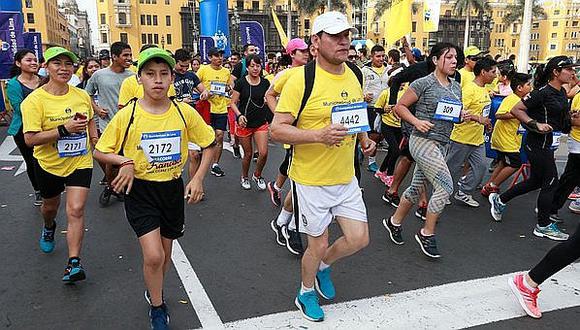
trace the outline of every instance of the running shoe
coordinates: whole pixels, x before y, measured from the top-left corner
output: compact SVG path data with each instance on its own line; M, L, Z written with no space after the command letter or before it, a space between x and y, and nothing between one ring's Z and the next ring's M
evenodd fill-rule
M325 269L318 271L315 278L315 287L317 291L324 299L329 300L334 299L336 294L334 286L330 276L331 272L330 266Z
M286 239L283 234L283 228L286 226L278 226L276 220L277 219L275 219L271 221L270 226L271 228L274 232L276 236L276 241L278 245L282 246L286 246Z
M379 169L378 164L377 166L376 162L373 162L368 165L367 170L371 172L376 173Z
M472 195L464 193L463 192L459 190L454 196L455 199L462 202L468 206L473 207L478 207L481 205L477 201L473 199Z
M440 258L440 254L437 248L436 237L435 235L427 236L422 235L420 230L415 236L415 240L416 240L420 247L422 252L427 256L431 258Z
M488 172L491 173L494 171L497 166L497 164L500 162L496 159L494 159L490 164L488 168Z
M100 207L105 207L109 205L111 195L113 194L113 190L110 186L106 185L102 192L99 196L99 199L98 199Z
M238 159L242 158L241 157L240 147L238 145L234 145L232 146L233 152L233 154L234 158Z
M550 214L549 216L549 220L556 223L562 223L565 221L562 218L561 219L557 213L554 214ZM538 214L538 209L537 206L534 210L536 215Z
M169 315L166 304L164 302L161 306L157 307L151 306L149 313L151 329L156 330L165 330L170 328L168 327L170 320Z
M248 177L242 177L241 180L241 187L245 190L249 190L251 189L251 185Z
M259 158L259 154L258 152L254 152L252 159L254 162L257 162L258 156Z
M62 281L68 283L73 283L77 281L85 280L86 278L85 272L83 268L80 263L80 259L76 258L71 258L68 264L65 269Z
M286 241L286 246L288 251L294 255L301 255L304 253L304 249L302 244L302 240L300 235L301 234L296 231L290 230L285 225L283 228L283 232L282 232Z
M44 203L43 202L41 195L39 191L35 191L34 196L35 197L34 206L40 206Z
M500 191L499 187L495 186L493 186L489 183L488 183L484 185L481 190L481 195L485 197L490 197L488 196L492 193L499 193Z
M549 239L557 241L563 241L568 240L569 236L568 234L562 232L555 223L551 223L551 224L544 227L540 227L539 225L536 225L533 231L533 233L535 236L548 238Z
M311 321L315 322L319 322L324 320L324 313L319 304L318 296L314 290L300 294L300 290L295 300L295 304L299 309L303 317Z
M54 249L55 245L55 241L54 238L56 226L56 221L53 226L53 228L46 228L44 225L43 227L39 244L40 244L40 248L42 252L47 253L51 253Z
M492 218L496 221L500 221L502 220L502 216L507 206L507 205L501 202L499 194L495 193L491 193L488 198L489 201L491 206L490 207L490 211Z
M578 200L576 199L580 198L580 187L575 187L573 191L568 197L569 200Z
M423 221L426 221L427 206L420 206L415 212L415 216L419 219Z
M145 290L144 295L144 297L148 304L151 305L151 298L150 294L148 290ZM162 300L164 304L165 302L164 295L162 291Z
M404 241L402 237L402 225L396 226L392 223L392 216L387 219L388 218L384 218L382 221L383 225L388 232L389 233L389 237L394 244L400 245L404 244Z
M580 199L576 199L576 200L571 202L568 207L571 212L576 214L580 214Z
M220 168L218 164L214 164L211 168L211 174L217 177L221 177L225 176L225 175L224 171Z
M252 179L255 183L258 189L258 190L263 191L267 189L267 186L265 181L263 177L259 176L260 177L256 177L254 173L252 176Z
M397 192L393 193L389 193L388 190L383 194L382 199L384 201L388 204L396 208L397 208L400 202L400 197L399 197Z
M281 204L281 191L275 188L275 182L268 182L267 185L267 187L269 191L272 204L276 207L279 207Z
M528 289L525 285L523 281L525 281L524 274L520 273L512 277L508 278L508 284L517 301L526 313L531 317L536 319L541 318L542 314L537 304L537 297L541 290L537 288L533 290Z

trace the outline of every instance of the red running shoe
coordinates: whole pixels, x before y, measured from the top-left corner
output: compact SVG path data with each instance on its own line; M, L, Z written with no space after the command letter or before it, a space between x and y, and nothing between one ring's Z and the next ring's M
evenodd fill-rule
M520 305L529 316L533 318L541 318L542 314L540 310L537 305L537 297L541 290L537 288L533 290L528 289L525 285L523 281L525 281L524 274L520 273L508 279L508 284Z

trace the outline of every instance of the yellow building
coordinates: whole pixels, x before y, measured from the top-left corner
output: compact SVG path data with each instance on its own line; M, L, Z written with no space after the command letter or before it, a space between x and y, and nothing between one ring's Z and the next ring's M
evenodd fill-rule
M70 47L70 37L68 27L68 23L64 15L58 11L58 7L57 0L22 0L22 5L24 24L24 30L27 32L40 32L42 36L43 47L50 45L58 45L66 47Z

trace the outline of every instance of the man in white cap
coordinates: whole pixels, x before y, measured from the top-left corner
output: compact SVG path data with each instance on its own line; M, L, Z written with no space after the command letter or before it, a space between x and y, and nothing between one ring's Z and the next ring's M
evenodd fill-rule
M361 85L359 80L360 72L356 67L346 63L350 44L350 31L357 31L349 24L345 15L338 12L329 12L317 17L313 24L311 41L317 52L317 59L298 69L288 80L282 91L272 125L272 139L293 145L293 153L288 175L292 180L292 190L294 202L294 216L300 232L307 235L308 246L302 258L302 281L295 303L306 319L313 321L323 321L324 313L319 304L317 292L325 299L334 299L335 291L330 275L330 266L340 259L353 254L367 246L369 239L366 208L355 176L353 157L357 137L366 155L374 151L377 145L367 137L366 131L370 129ZM328 242L328 226L334 218L344 234L330 246Z

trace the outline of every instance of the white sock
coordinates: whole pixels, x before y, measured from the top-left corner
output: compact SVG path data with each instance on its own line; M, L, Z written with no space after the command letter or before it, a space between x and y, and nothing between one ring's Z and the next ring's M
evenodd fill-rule
M330 267L330 265L326 264L322 261L321 260L319 267L319 271L325 270L325 269Z
M214 163L212 166L212 168L215 166L219 166L219 164L218 163Z
M536 291L534 290L538 289L531 286L526 278L527 277L529 276L528 273L524 273L522 283L523 281L524 286L531 291Z
M376 161L375 157L373 156L369 156L368 158L369 164L375 163Z
M275 181L273 186L275 190L279 191L283 188L277 186L276 182Z
M312 287L309 288L307 287L302 283L301 282L301 286L300 293L301 295L307 292L310 292L314 291L314 288Z
M429 235L425 234L425 232L423 228L420 230L421 235L425 237L435 236L433 235L435 234L431 234Z
M292 217L293 213L294 212L288 212L283 207L277 219L277 225L281 227L282 226L288 225Z
M391 215L390 221L392 225L397 226L401 226L401 223L395 223L392 216Z

